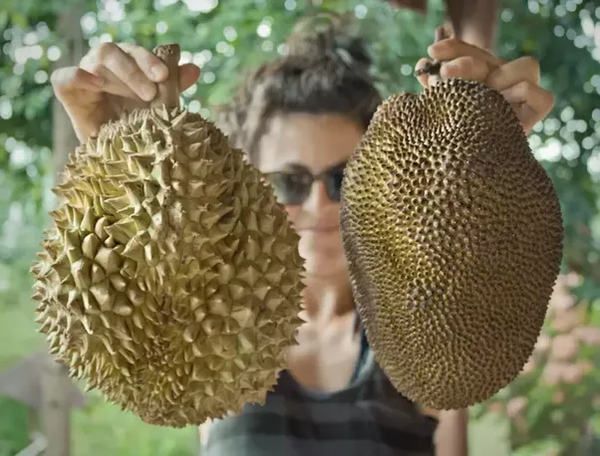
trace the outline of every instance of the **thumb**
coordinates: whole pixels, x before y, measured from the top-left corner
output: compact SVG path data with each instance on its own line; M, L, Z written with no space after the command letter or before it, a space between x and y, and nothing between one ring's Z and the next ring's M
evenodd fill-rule
M180 91L182 92L186 90L198 81L201 71L199 67L191 63L187 63L180 66L179 71L179 83Z
M429 75L426 73L420 73L419 75L418 71L423 70L427 64L432 62L429 59L425 58L421 58L417 63L415 67L415 73L417 73L417 78L422 87L426 89L429 85Z

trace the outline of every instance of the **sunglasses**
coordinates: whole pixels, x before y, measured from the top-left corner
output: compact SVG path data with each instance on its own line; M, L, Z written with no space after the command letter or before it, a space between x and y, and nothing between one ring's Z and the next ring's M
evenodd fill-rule
M300 165L292 165L289 170L280 171L265 173L266 178L274 188L276 197L279 202L284 205L301 205L308 199L314 182L321 180L324 182L328 197L334 202L339 203L341 199L341 190L344 170L346 161L325 170L317 175L312 174L308 169Z

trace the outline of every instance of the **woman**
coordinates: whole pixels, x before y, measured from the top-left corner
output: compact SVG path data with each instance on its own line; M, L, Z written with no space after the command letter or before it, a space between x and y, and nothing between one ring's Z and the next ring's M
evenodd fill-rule
M339 199L343 166L364 132L381 99L368 73L369 60L360 40L343 33L334 17L321 30L304 21L290 37L288 55L267 63L247 77L233 101L219 111L219 126L229 135L233 144L244 149L252 162L268 175L300 236L300 254L306 259L305 324L299 329L298 345L289 352L289 369L283 372L264 406L248 405L242 414L201 426L203 456L322 455L337 451L345 455L424 455L453 456L466 455L467 410L440 412L422 409L396 392L375 362L356 317L339 228ZM102 124L116 117L122 108L144 105L154 97L157 83L166 77L166 68L148 51L136 45L105 43L89 52L78 67L60 69L52 75L53 88L70 116L80 141L96 133ZM514 107L526 131L547 114L553 105L553 96L539 87L539 69L536 61L527 57L506 63L480 48L449 38L434 44L427 50L432 59L447 61L440 76L479 80L500 91ZM188 63L180 68L180 89L185 90L197 80L200 69ZM423 88L433 81L426 76L418 77ZM428 60L423 58L416 67L421 68Z

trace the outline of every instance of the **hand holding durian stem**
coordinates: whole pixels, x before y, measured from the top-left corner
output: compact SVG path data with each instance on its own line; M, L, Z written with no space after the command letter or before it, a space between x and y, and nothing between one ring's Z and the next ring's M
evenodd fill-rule
M180 94L179 85L179 71L180 49L179 44L169 44L167 45L160 45L154 48L153 52L157 57L161 59L168 69L168 77L164 81L157 83L157 92L155 97L152 101L150 106L154 107L159 106L164 104L169 110L180 106L179 98Z
M52 74L51 81L54 92L70 117L75 132L82 143L88 139L97 135L104 124L118 119L126 112L148 108L151 102L160 100L167 101L170 106L175 106L175 98L171 92L176 87L182 92L196 83L201 72L199 67L191 63L183 63L179 66L172 65L168 73L163 59L156 54L135 43L121 43L105 42L91 48L78 65L56 69ZM177 72L178 82L168 90L170 95L157 95L157 85L165 83L169 74ZM179 46L170 58L174 61L179 58Z

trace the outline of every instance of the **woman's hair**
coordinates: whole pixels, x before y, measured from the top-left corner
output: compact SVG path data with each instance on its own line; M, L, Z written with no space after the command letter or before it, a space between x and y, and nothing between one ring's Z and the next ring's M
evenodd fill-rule
M265 63L246 76L239 88L238 92L228 104L216 109L216 123L228 136L232 145L242 149L248 154L250 161L254 161L258 142L266 130L269 120L276 113L340 114L347 117L366 129L381 99L369 71L371 62L362 40L350 32L348 16L325 12L314 16L306 17L297 22L286 43L287 50L285 54Z

